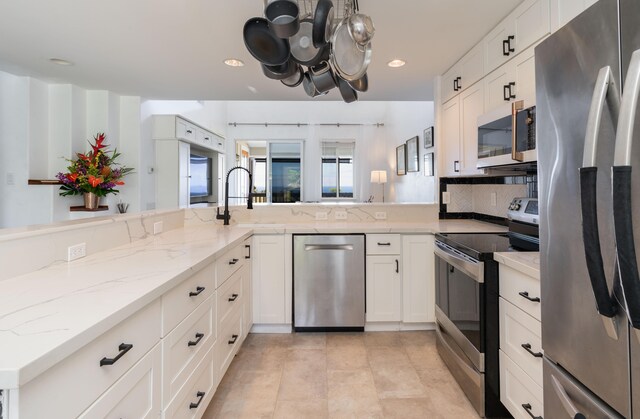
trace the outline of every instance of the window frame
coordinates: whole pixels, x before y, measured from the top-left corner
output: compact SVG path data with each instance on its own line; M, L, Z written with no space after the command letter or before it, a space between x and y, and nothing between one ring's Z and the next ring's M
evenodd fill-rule
M320 199L326 201L352 201L356 200L356 162L355 155L356 141L321 141L320 146L321 150L320 155ZM340 197L340 164L342 159L350 159L352 168L352 181L353 185L351 195L350 197ZM336 170L336 191L335 196L324 196L323 188L324 186L324 168L325 160L334 160L330 163L335 164ZM334 144L338 145L342 144L351 146L352 150L351 157L340 157L337 152L336 155L332 157L328 157L324 156L324 146L330 144Z

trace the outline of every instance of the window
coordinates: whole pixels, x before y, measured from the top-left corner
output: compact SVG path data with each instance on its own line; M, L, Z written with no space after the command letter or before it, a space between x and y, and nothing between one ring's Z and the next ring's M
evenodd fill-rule
M322 142L322 198L354 198L354 179L353 162L355 142Z

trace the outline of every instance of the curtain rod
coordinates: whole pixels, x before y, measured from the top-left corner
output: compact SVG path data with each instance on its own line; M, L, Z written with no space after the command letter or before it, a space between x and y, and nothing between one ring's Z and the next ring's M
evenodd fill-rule
M345 126L368 126L383 127L386 125L383 123L371 123L367 124L359 123L321 123L317 124L303 123L271 123L267 122L261 123L250 123L232 122L227 125L235 127L242 126L262 126L266 127L273 126L294 126L298 127L309 126L334 126L338 127Z

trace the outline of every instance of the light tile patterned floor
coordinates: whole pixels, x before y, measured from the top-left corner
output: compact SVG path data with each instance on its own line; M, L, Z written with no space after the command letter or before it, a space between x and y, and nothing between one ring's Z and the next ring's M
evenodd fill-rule
M477 414L437 354L434 332L368 332L364 333L314 333L279 335L265 334L250 334L228 370L204 416L205 419L220 418L400 418L433 418L478 419Z

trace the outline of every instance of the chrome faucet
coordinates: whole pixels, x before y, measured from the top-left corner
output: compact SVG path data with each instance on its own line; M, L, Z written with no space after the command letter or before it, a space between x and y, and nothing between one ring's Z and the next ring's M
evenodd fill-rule
M236 166L231 169L227 172L225 184L225 204L224 213L220 215L219 208L221 207L217 207L216 219L220 219L224 220L224 225L229 225L230 218L230 214L228 209L229 203L229 177L232 172L237 169L245 170L248 174L249 178L249 193L247 199L247 209L253 209L252 202L252 176L251 172L247 169L241 166Z

